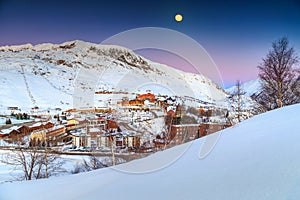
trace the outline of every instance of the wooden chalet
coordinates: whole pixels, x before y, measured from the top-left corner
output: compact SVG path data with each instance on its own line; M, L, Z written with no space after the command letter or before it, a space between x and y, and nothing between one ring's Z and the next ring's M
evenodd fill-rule
M55 146L59 143L62 143L68 140L70 140L70 138L68 138L68 134L66 133L66 129L64 126L60 125L61 126L57 126L47 129L41 129L33 131L30 136L30 145L33 146L41 146L41 142L43 142L44 145L47 142L48 147L49 146Z
M25 125L21 126L21 127L17 129L22 135L29 135L31 132L31 128L28 126Z

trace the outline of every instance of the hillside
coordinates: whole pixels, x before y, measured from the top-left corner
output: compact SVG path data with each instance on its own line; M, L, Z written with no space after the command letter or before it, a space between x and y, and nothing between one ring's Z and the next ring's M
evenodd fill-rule
M254 94L258 93L260 88L260 79L254 79L256 80L251 80L247 82L242 83L241 87L242 89L245 93L245 95L250 97L251 96ZM233 86L231 87L225 90L227 91L225 92L232 93L236 90L236 86Z
M300 104L297 104L268 112L244 121L236 126L223 130L221 136L212 152L205 158L199 159L200 148L207 139L215 136L214 134L201 139L154 154L146 158L127 163L116 168L107 168L82 174L53 178L46 180L40 180L25 182L8 183L0 185L0 199L16 200L21 199L27 200L42 199L46 200L58 199L69 200L89 199L93 200L100 199L219 199L242 200L262 199L267 200L296 199L300 199L300 161L299 157L300 147L299 143L300 137L299 132L300 128L299 117ZM128 170L140 173L127 173Z
M214 104L218 102L223 102L227 95L225 91L209 79L202 75L187 73L175 69L146 59L125 48L117 46L101 45L76 40L60 44L42 44L34 46L29 44L17 46L6 46L0 47L0 91L1 95L0 102L0 110L10 106L17 106L21 108L26 109L36 106L46 109L51 108L69 108L73 106L73 96L76 90L106 91L109 90L128 92L133 92L144 91L150 88L155 93L160 93L181 96L187 96ZM95 99L95 106L100 99Z

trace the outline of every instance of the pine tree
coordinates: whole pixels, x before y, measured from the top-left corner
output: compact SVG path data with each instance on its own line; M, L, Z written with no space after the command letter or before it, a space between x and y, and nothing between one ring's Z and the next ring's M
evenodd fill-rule
M6 124L12 124L11 119L9 118L7 119L6 120Z

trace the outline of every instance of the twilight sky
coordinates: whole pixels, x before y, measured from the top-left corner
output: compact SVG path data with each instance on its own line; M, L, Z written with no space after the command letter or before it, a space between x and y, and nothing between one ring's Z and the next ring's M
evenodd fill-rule
M120 32L134 28L147 27L160 27L172 29L183 33L194 39L205 48L217 65L226 86L232 85L237 80L247 81L257 77L257 66L271 47L271 42L286 35L300 56L300 0L270 1L251 1L247 2L233 1L219 1L211 0L203 2L194 0L146 1L129 0L125 1L116 0L98 1L87 0L75 1L69 0L61 2L55 0L49 1L25 0L0 0L0 45L11 45L29 43L36 44L46 42L58 43L78 39L91 42L99 43L111 36ZM195 71L185 60L168 53L151 49L137 52L155 61L161 62L186 71ZM185 19L179 23L174 20L175 13L181 13Z

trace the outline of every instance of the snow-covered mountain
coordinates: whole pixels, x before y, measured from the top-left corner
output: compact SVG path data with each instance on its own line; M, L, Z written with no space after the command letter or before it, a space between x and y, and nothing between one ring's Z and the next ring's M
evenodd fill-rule
M267 112L244 121L236 126L223 130L220 138L212 151L207 157L199 159L199 151L204 142L214 137L216 133L200 139L152 155L148 157L121 165L118 169L130 169L153 166L161 161L168 160L182 154L170 163L155 171L146 173L128 173L111 168L107 168L71 176L55 177L50 179L21 182L7 183L0 185L0 199L7 199L14 200L20 199L27 200L41 199L48 200L52 199L75 200L88 199L92 200L101 199L210 199L250 200L254 199L275 200L300 198L300 160L299 156L300 148L299 142L300 138L299 131L300 127L299 114L300 104L298 104Z
M75 40L77 41L66 42L62 44L42 44L34 46L30 44L15 46L6 46L0 47L0 91L1 95L0 102L0 109L10 106L17 106L21 108L29 108L36 106L43 108L69 108L73 106L73 96L77 90L96 91L111 90L129 92L143 91L150 88L155 93L167 93L179 96L187 96L202 100L206 102L215 103L224 100L227 96L226 92L219 86L209 79L202 75L187 73L175 69L146 59L125 48L117 46L103 45L96 44Z
M250 97L251 96L254 94L258 93L260 89L260 79L254 79L256 80L252 80L242 83L241 86L242 89L245 93L245 95ZM227 89L226 88L226 92L230 93L230 94L234 92L236 90L236 86L233 86L231 87Z

